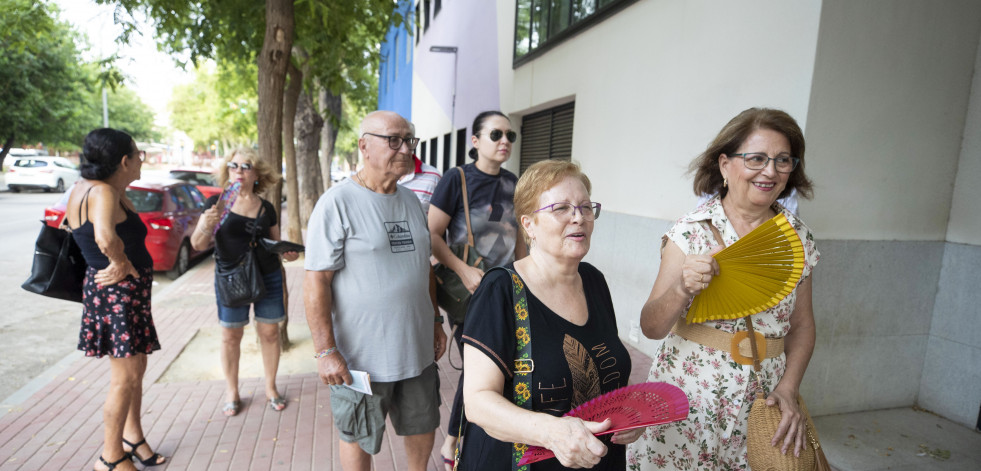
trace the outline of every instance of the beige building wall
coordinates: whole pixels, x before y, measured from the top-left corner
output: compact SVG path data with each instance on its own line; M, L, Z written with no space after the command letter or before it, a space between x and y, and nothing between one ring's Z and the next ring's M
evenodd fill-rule
M801 205L807 221L824 238L862 240L900 240L945 241L978 41L978 19L981 14L981 2L971 0L936 2L917 0L863 2L829 0L824 3L806 133L809 161L808 172L817 183L817 199Z
M956 243L981 245L981 44L978 44L976 57L972 90L963 134L963 138L954 188L952 205L947 230L947 241Z
M692 208L696 200L686 171L688 164L731 117L751 106L781 107L805 125L822 2L815 0L789 2L777 1L733 2L642 0L561 44L531 62L512 70L511 54L514 35L514 2L499 1L499 33L501 104L503 112L520 116L560 103L576 100L572 159L579 161L594 183L594 192L605 208L627 214L672 220ZM519 148L510 162L516 167L521 155Z

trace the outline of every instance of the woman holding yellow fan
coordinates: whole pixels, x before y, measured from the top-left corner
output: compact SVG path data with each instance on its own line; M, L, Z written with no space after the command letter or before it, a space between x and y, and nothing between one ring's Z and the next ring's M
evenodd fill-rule
M674 383L686 391L692 408L688 420L647 429L642 438L628 447L628 470L673 469L685 470L748 469L746 437L749 407L758 391L765 395L767 404L780 407L781 422L770 443L785 453L799 454L805 443L804 417L797 403L798 390L815 344L810 272L819 259L810 230L795 215L776 202L795 190L803 197L811 197L812 185L804 172L804 138L795 120L782 110L750 108L731 120L702 154L691 163L695 194L718 194L683 217L663 236L660 268L651 293L641 312L641 327L647 338L665 339L648 379ZM796 259L787 259L785 272L772 276L737 265L724 265L714 255L743 238L753 239L766 228L778 236L783 223L783 245L796 245ZM715 306L726 305L725 296L738 306L730 316L717 307L708 310L719 315L695 318L688 313L692 303ZM772 278L780 278L785 287L767 294L758 286L774 284ZM734 278L743 278L746 289L719 289L732 284ZM717 283L709 290L715 276Z

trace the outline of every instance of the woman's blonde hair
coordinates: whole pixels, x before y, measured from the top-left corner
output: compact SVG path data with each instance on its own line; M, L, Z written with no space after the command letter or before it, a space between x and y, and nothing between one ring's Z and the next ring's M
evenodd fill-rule
M227 164L237 155L241 156L246 162L252 165L257 177L255 187L253 190L255 194L262 194L264 191L282 180L282 176L270 167L267 163L260 159L253 149L245 147L240 147L231 151L223 160L218 171L217 180L218 186L224 188L228 182L229 178L229 171Z
M530 244L530 238L521 223L522 216L532 216L538 208L540 196L553 187L566 177L571 177L579 179L585 187L588 194L591 194L591 183L589 179L581 170L579 165L572 162L557 160L544 160L530 166L521 176L517 183L514 195L514 211L522 236L527 244Z

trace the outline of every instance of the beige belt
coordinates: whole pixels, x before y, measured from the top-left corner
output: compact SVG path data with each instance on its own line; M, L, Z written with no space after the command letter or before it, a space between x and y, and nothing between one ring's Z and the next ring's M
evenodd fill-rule
M748 331L740 331L733 334L700 324L687 324L682 317L672 328L672 332L686 339L717 350L728 351L737 363L748 365L753 364L752 346L750 342L750 335ZM754 332L759 356L764 359L779 357L784 351L784 338L766 338L758 332Z

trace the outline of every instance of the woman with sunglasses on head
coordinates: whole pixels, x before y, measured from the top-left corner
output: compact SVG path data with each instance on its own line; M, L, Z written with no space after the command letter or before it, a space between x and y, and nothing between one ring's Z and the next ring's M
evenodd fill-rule
M137 459L145 466L157 466L167 460L153 451L146 441L140 418L144 375L147 365L147 355L160 348L151 313L151 289L153 278L153 261L145 245L147 230L126 194L127 185L140 178L144 154L127 133L109 128L93 130L85 137L81 157L81 179L71 190L65 216L88 267L83 285L83 312L78 348L89 357L110 356L110 373L109 390L103 410L105 445L94 469L136 470L129 458Z
M662 237L660 267L649 298L642 309L640 325L647 338L665 339L648 376L650 381L668 381L683 388L692 406L687 420L647 429L642 438L628 448L629 470L679 469L684 470L747 469L747 436L749 409L758 391L764 393L768 406L778 406L783 418L771 443L784 453L798 456L805 442L805 419L797 404L798 390L815 344L811 273L819 258L811 231L800 219L776 201L796 190L803 198L812 196L812 183L804 172L804 136L794 118L780 110L751 108L731 119L702 154L691 163L695 194L717 194L681 219ZM713 255L779 214L783 214L800 237L804 252L803 275L792 292L774 307L744 318L688 324L683 320L694 297L705 289L720 269ZM737 334L750 336L749 321L754 332L766 337L765 351L757 366L741 349L733 353L732 346Z
M240 189L230 208L225 208L220 194L207 199L206 209L191 239L192 247L202 251L213 237L215 245L216 271L219 266L231 266L239 263L251 245L253 229L257 232L256 238L281 239L275 206L258 195L282 178L260 159L252 149L240 148L230 153L219 170L218 185L227 190L232 183L239 183ZM280 257L264 249L260 243L253 248L262 275L266 293L263 298L249 305L234 307L225 306L218 298L219 323L222 327L221 361L227 384L225 399L222 409L224 415L230 417L240 412L241 402L238 388L240 348L245 326L249 323L249 311L253 307L260 344L265 376L265 394L270 408L278 412L286 408L286 401L279 393L275 381L280 359L279 322L285 320L283 275ZM289 262L298 259L298 252L285 252L282 257Z
M527 250L524 241L519 235L518 223L515 217L513 200L517 176L501 167L510 157L513 143L518 139L508 118L500 111L486 111L477 115L473 122L471 142L473 146L468 155L476 162L461 167L465 174L471 226L477 252L483 256L487 267L503 265L526 256ZM484 274L482 270L469 266L454 255L449 246L466 243L468 238L461 179L457 169L445 173L434 191L428 216L428 223L432 241L432 251L437 260L454 271L471 293L475 291ZM460 384L453 402L447 436L440 450L447 469L451 467L459 426L459 417L462 404L462 387L463 379L461 374ZM454 338L461 353L463 346L461 342L462 326L453 325Z

